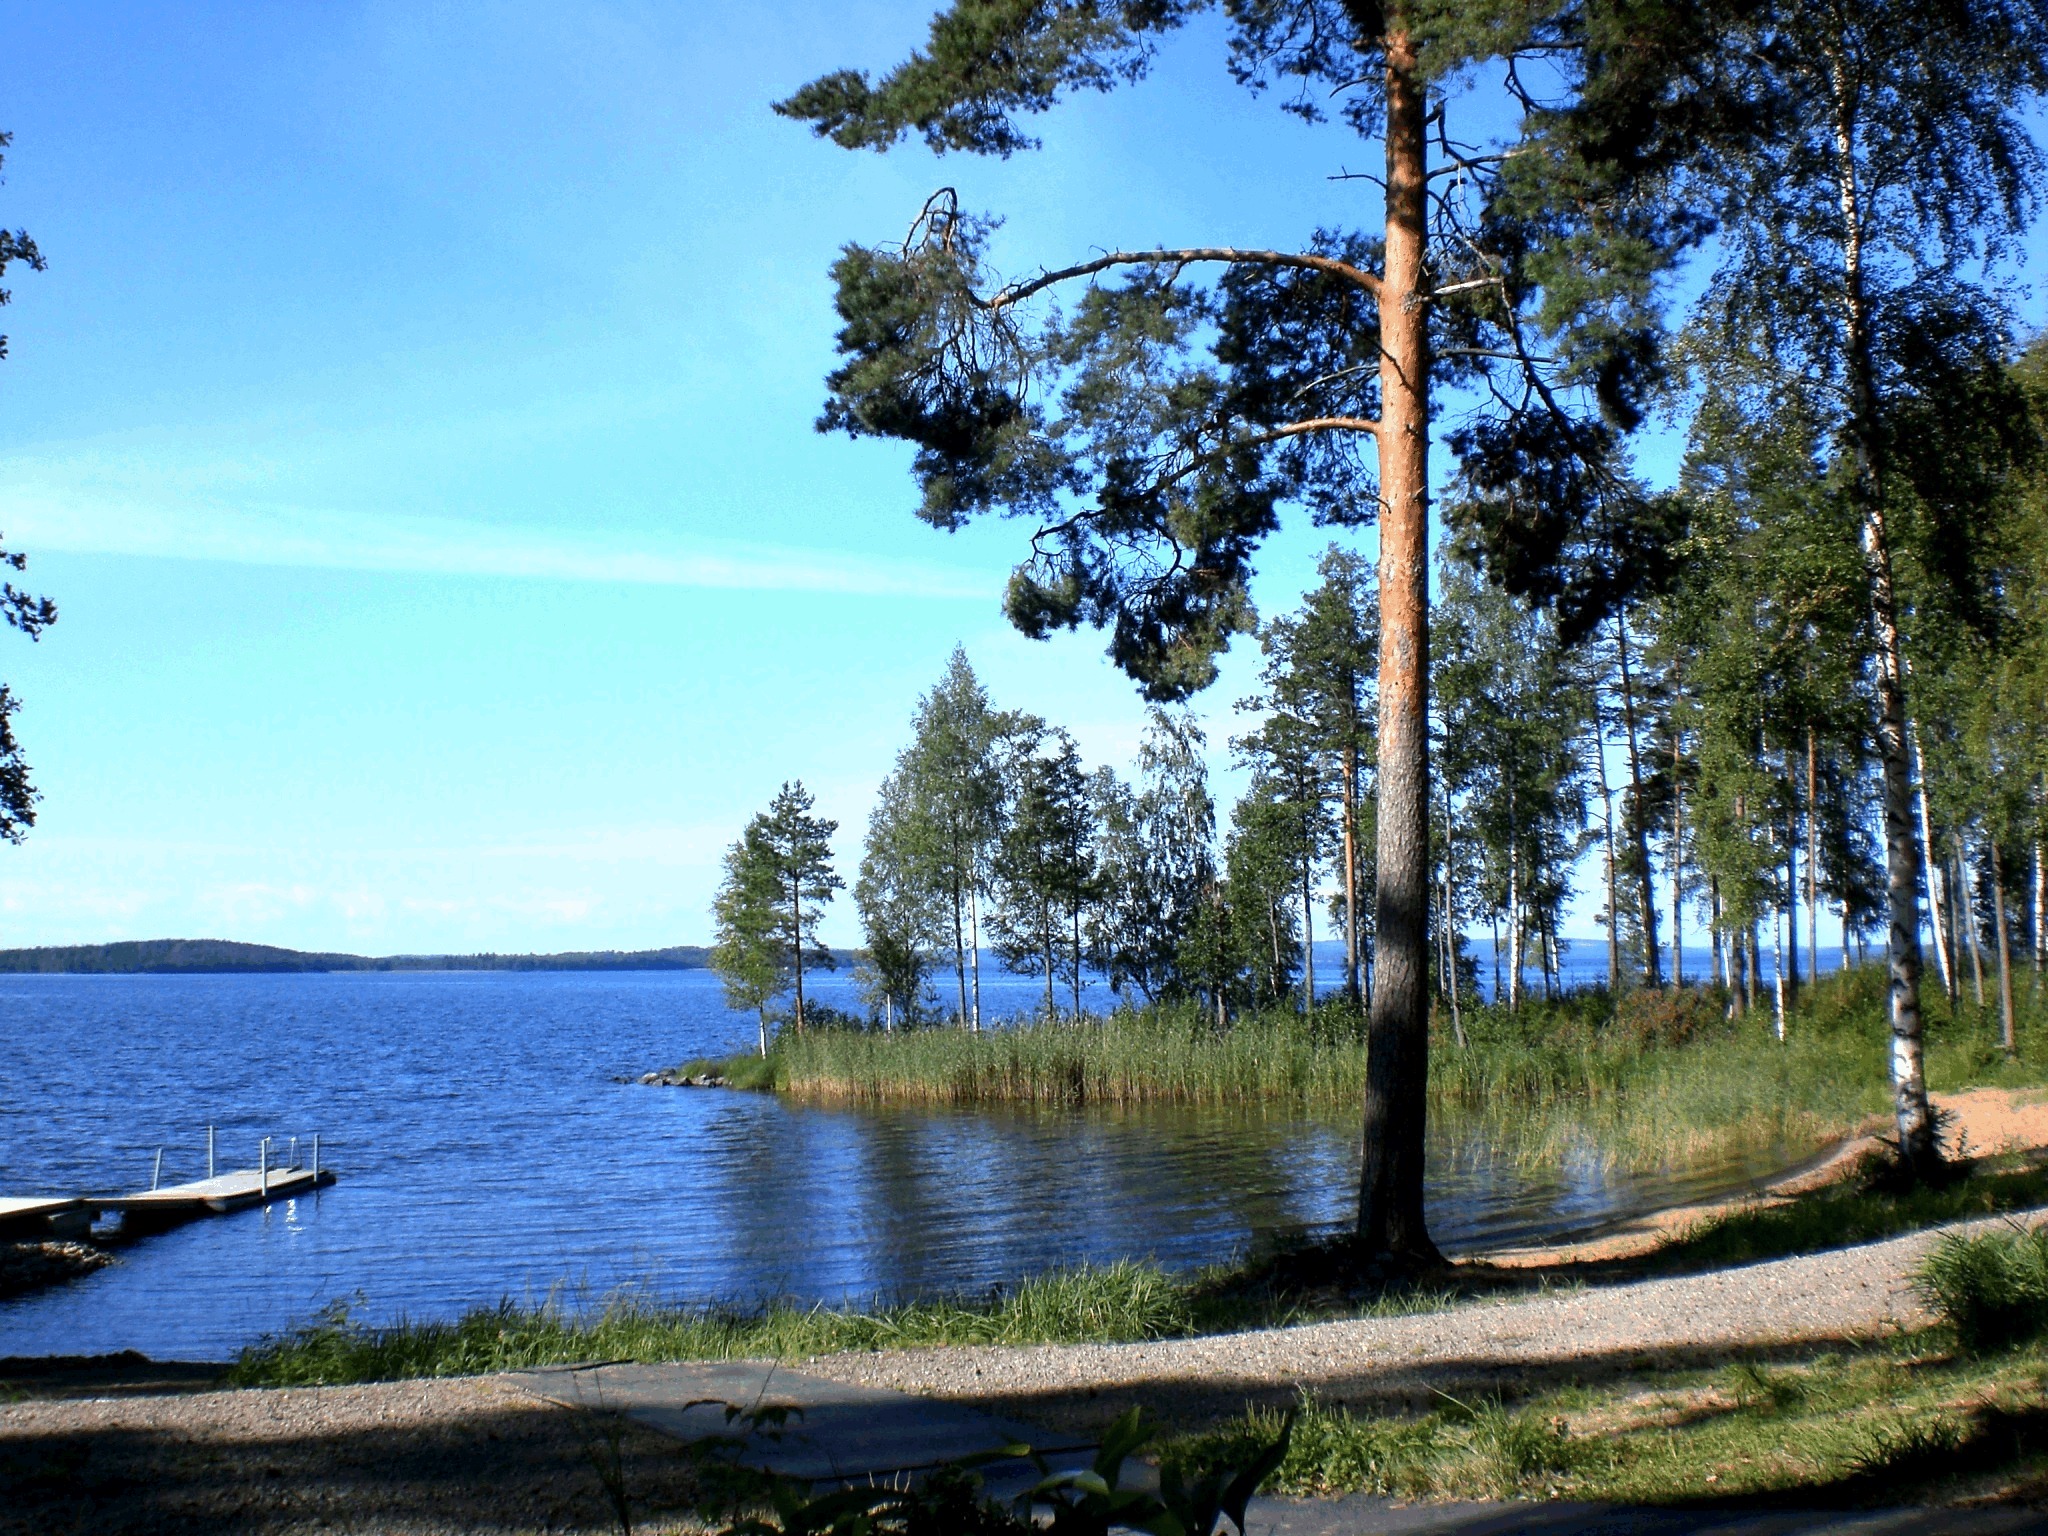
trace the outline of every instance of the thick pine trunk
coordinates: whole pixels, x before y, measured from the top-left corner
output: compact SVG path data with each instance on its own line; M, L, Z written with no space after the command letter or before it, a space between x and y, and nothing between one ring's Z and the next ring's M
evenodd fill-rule
M1846 54L1838 51L1831 62L1838 182L1844 232L1843 307L1849 403L1846 444L1850 457L1850 494L1859 516L1877 664L1877 735L1882 773L1887 875L1890 1071L1901 1159L1915 1175L1926 1176L1941 1160L1925 1080L1924 1032L1919 999L1920 968L1919 923L1920 848L1914 837L1902 642L1898 627L1891 544L1884 503L1877 397L1867 298L1863 288L1861 210L1855 155L1856 105Z
M1428 1048L1427 929L1428 882L1428 506L1429 356L1426 285L1427 102L1415 44L1390 6L1384 47L1387 124L1385 255L1379 311L1381 411L1379 426L1381 635L1375 979L1370 1018L1357 1247L1364 1261L1440 1262L1424 1220L1423 1197Z

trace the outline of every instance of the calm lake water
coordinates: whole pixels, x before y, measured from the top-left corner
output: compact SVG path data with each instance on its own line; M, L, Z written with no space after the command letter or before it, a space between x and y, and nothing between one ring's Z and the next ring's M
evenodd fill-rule
M344 1297L374 1319L443 1317L498 1299L598 1298L627 1285L675 1299L749 1301L777 1294L826 1302L936 1290L977 1291L1062 1263L1136 1255L1183 1267L1216 1260L1263 1236L1342 1222L1356 1176L1353 1120L1286 1113L865 1111L794 1106L763 1095L620 1085L615 1076L751 1045L752 1018L727 1011L708 972L484 973L0 978L0 1194L109 1193L147 1187L158 1146L167 1183L203 1175L206 1125L217 1126L222 1167L254 1166L258 1137L322 1134L322 1157L340 1181L318 1196L195 1223L127 1247L122 1263L74 1285L0 1304L0 1356L138 1349L160 1358L221 1358ZM1736 1186L1767 1170L1729 1167L1636 1178L1610 1174L1592 1156L1540 1177L1519 1173L1474 1130L1440 1127L1432 1149L1431 1223L1448 1250L1589 1229L1626 1212ZM1006 978L987 988L997 1011L1029 1007L1033 984ZM851 1005L841 980L819 988L826 1001Z

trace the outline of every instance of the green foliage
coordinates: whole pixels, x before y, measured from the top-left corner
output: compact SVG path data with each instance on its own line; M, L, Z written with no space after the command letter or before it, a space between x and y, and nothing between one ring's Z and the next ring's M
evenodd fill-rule
M1289 1422L1268 1445L1251 1447L1241 1466L1215 1466L1190 1482L1171 1469L1161 1476L1158 1492L1122 1487L1125 1463L1155 1439L1158 1432L1132 1407L1105 1429L1093 1463L1083 1470L1055 1470L1044 1455L1023 1444L958 1460L913 1483L859 1486L820 1493L781 1480L772 1488L773 1518L754 1518L729 1528L726 1536L1015 1536L1047 1527L1066 1536L1105 1536L1112 1530L1146 1531L1154 1536L1210 1536L1225 1517L1242 1536L1248 1499L1287 1452ZM1038 1480L1006 1509L981 1495L980 1466L1023 1458L1040 1474Z
M725 857L725 875L714 898L715 943L709 961L724 983L729 1007L756 1010L761 1022L760 1051L767 1054L767 1004L789 986L795 988L795 1022L800 1030L805 1022L803 979L806 968L835 968L837 958L816 938L823 907L845 883L832 871L830 841L837 823L810 815L814 800L801 783L784 783L766 812L754 816Z
M960 214L950 190L929 200L900 246L849 246L834 269L842 327L822 428L909 440L925 519L948 529L991 510L1032 517L1041 527L1005 601L1014 624L1033 635L1085 623L1111 630L1110 653L1156 700L1184 696L1214 680L1216 653L1255 622L1247 591L1258 547L1291 502L1332 523L1364 524L1378 512L1368 438L1380 410L1379 232L1314 230L1293 250L1120 251L1007 285L990 269L987 222ZM1465 473L1461 514L1504 579L1565 607L1574 633L1644 579L1659 528L1613 460L1657 381L1652 306L1655 277L1700 222L1668 216L1627 177L1645 123L1608 111L1597 142L1564 112L1523 99L1519 136L1463 159L1428 220L1432 292L1400 296L1427 309L1437 377L1417 386L1488 382L1483 407L1449 437ZM1143 76L1156 38L1207 6L1170 0L956 0L934 19L928 45L878 81L845 69L810 83L776 108L847 148L883 149L916 132L934 149L1006 155L1033 144L1018 123L1076 89L1105 89ZM1625 52L1604 43L1629 27L1601 7L1429 4L1389 10L1318 4L1225 7L1230 71L1249 90L1285 86L1284 109L1316 124L1333 110L1353 132L1375 139L1388 121L1387 68L1457 112L1487 73L1468 66L1529 52L1555 65L1550 76L1588 92ZM1031 302L1069 283L1078 291L1064 313Z
M2017 1229L1973 1235L1951 1234L1944 1236L1922 1262L1916 1274L1916 1287L1925 1303L1954 1329L1959 1344L1969 1351L1997 1350L2035 1337L2048 1327L2048 1229Z
M1071 988L1074 1014L1079 1015L1084 960L1083 915L1095 898L1098 878L1094 809L1076 745L1064 731L1054 731L1032 743L1032 750L1018 752L1008 774L1011 786L996 864L995 897L988 927L997 952L1012 971L1043 971L1047 1017L1057 1012L1055 981L1063 977Z
M21 706L8 685L0 682L0 843L18 843L35 822L35 802L40 798L29 777L29 766L13 731L12 718ZM0 579L0 625L13 628L33 641L57 619L54 602L21 590ZM32 271L44 271L45 261L26 231L0 229L0 277L17 261ZM0 572L19 572L26 567L26 556L0 546ZM0 152L11 143L11 134L0 132ZM11 294L0 287L0 306L9 302ZM0 358L6 355L6 338L0 335Z
M1100 769L1090 783L1099 826L1101 870L1088 926L1089 958L1120 995L1130 988L1148 1001L1200 989L1204 982L1187 974L1182 949L1212 901L1216 878L1214 850L1215 806L1208 787L1204 734L1190 715L1153 707L1138 752L1138 782L1127 790L1108 769Z

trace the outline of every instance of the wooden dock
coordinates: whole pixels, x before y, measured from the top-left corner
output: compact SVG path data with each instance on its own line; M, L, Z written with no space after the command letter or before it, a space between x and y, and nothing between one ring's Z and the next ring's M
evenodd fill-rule
M75 1197L0 1197L0 1236L32 1239L79 1236L88 1231L95 1214L86 1200Z
M158 1150L150 1188L123 1195L0 1197L0 1238L33 1240L90 1236L92 1224L106 1214L119 1214L124 1229L158 1229L200 1217L310 1194L335 1183L335 1173L320 1166L320 1137L311 1137L311 1167L297 1162L298 1137L291 1138L291 1155L281 1166L270 1161L271 1137L259 1142L259 1166L217 1174L214 1170L214 1133L209 1126L206 1149L207 1178L169 1186L160 1186L164 1152Z
M90 1197L88 1203L103 1212L119 1212L125 1221L161 1224L307 1194L334 1183L333 1171L293 1167L237 1170L206 1179L120 1196Z

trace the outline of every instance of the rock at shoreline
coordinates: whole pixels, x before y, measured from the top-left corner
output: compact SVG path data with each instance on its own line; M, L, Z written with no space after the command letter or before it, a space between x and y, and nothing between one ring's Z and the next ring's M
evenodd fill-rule
M715 1073L685 1074L677 1068L644 1073L635 1080L639 1085L702 1088L721 1088L730 1086L728 1080L722 1075Z
M89 1244L64 1241L0 1242L0 1298L22 1295L76 1279L116 1262L112 1254Z

